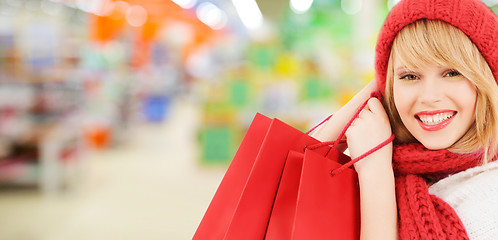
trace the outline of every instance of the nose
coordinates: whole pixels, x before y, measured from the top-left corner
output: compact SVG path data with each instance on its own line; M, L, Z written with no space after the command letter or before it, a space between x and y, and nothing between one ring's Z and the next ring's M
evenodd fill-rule
M437 77L430 77L421 81L422 86L421 86L419 94L419 101L424 104L430 105L434 103L437 103L441 101L444 95L445 88Z

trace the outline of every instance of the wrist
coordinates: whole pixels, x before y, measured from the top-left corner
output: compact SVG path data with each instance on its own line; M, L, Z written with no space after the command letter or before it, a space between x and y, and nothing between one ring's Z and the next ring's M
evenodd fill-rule
M380 179L386 177L390 178L394 176L394 172L391 165L383 164L384 165L379 165L372 167L365 168L355 169L358 175L359 181L364 183L363 179L369 181L373 183L375 181L371 181L375 179Z
M387 145L375 152L361 160L355 164L355 169L357 172L359 177L367 178L381 176L386 174L393 175L392 162L392 143Z

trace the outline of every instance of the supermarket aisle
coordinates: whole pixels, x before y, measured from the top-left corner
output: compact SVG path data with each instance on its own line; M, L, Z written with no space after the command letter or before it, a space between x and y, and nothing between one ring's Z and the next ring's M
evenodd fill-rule
M190 103L185 101L176 103L172 109L171 116L167 124L159 125L147 125L131 130L128 143L117 148L105 151L89 153L85 174L78 188L56 197L43 197L38 192L23 190L0 192L0 239L11 240L107 240L166 239L170 240L190 239L221 179L225 169L203 169L196 164L197 151L195 146L196 130L199 117L196 108Z

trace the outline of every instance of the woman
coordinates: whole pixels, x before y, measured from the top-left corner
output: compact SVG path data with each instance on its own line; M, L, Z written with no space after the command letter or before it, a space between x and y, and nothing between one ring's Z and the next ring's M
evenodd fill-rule
M381 31L376 49L376 79L370 83L336 114L331 119L315 136L319 140L326 141L333 140L355 111L369 96L370 92L380 90L384 95L384 102L371 98L346 133L348 147L352 158L357 157L378 145L394 132L396 138L394 144L389 144L354 165L360 181L361 217L361 239L484 239L498 236L498 210L494 210L485 197L498 199L498 190L494 176L498 175L498 164L492 162L497 151L498 122L498 87L496 81L498 74L498 21L496 15L479 0L403 0L393 8L387 18ZM477 172L480 179L473 177Z

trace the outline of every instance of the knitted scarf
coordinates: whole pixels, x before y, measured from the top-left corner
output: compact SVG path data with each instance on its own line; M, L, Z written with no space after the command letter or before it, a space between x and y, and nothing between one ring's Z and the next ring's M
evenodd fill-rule
M475 166L480 163L481 154L459 154L453 153L447 150L429 150L425 148L420 144L403 144L394 146L393 159L393 165L394 169L399 221L399 233L400 239L468 239L466 231L461 221L453 209L445 202L441 199L433 195L429 194L426 179L438 180L447 176Z

